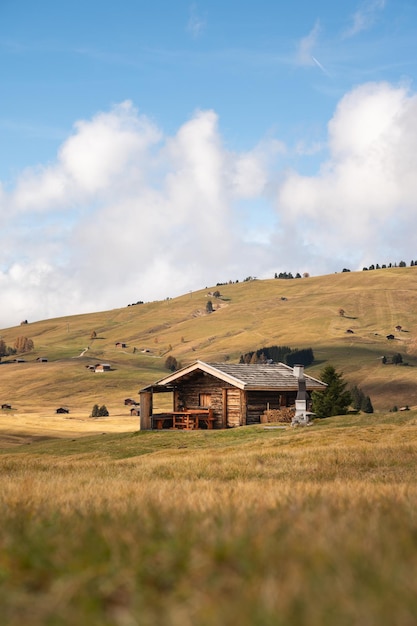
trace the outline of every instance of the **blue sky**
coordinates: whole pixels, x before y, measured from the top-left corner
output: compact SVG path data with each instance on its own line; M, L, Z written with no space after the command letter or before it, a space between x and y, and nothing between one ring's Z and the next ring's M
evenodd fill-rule
M0 251L1 327L32 319L124 306L132 301L161 299L244 276L270 277L281 271L318 274L417 257L413 237L417 204L414 177L417 150L416 51L417 6L412 2L388 0L294 2L215 0L198 2L74 0L70 2L0 0L0 221L3 237Z

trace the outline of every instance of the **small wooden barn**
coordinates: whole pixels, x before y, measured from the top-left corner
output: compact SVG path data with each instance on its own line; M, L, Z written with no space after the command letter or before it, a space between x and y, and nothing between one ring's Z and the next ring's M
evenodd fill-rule
M107 363L99 363L94 366L94 372L97 373L101 373L112 370L111 369L111 365Z
M281 363L255 364L208 363L197 361L190 365L174 372L153 384L140 390L140 429L149 429L175 426L177 415L183 412L192 414L201 413L205 410L210 411L210 420L200 420L203 426L218 428L225 428L260 423L262 414L269 409L280 409L286 407L294 407L299 387L300 378L304 381L307 394L315 390L324 390L327 386L322 382L304 374L303 366L290 367ZM153 412L153 394L166 392L172 393L173 405L172 412L160 414Z

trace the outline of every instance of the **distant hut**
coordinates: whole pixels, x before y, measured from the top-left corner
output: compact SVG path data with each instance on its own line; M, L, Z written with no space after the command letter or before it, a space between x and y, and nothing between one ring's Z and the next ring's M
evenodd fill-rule
M127 406L135 406L139 403L134 400L135 399L130 398L126 398L124 401L124 405Z
M99 373L109 371L111 370L111 368L110 364L106 363L102 363L100 364L96 364L94 368L95 373Z

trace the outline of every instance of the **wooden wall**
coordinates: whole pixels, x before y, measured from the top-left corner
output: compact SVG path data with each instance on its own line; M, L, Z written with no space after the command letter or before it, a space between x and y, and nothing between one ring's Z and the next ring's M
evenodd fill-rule
M216 420L214 424L214 428L223 428L227 425L224 423L223 402L223 388L234 388L233 386L223 382L212 376L201 372L197 372L191 377L184 381L180 381L177 385L176 400L178 407L195 408L199 407L199 393L211 393L211 406Z
M211 393L211 406L216 420L214 426L218 428L232 427L260 423L261 417L265 410L295 405L296 391L287 392L267 391L253 391L245 392L208 374L198 371L187 379L178 382L175 394L175 409L186 408L199 408L199 393Z
M295 404L296 392L282 392L280 393L276 391L249 391L247 394L247 424L253 424L260 423L260 417L266 409L277 409Z

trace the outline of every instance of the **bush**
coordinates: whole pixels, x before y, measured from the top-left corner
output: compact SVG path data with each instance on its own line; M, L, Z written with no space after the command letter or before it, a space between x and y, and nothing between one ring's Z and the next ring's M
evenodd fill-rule
M173 372L174 370L175 372L178 368L178 363L176 358L170 355L170 356L167 357L165 361L165 368Z
M106 406L102 405L100 408L98 404L95 404L92 410L91 417L96 417L109 416L109 412Z

